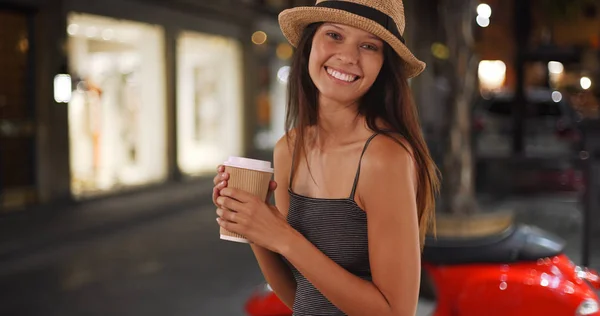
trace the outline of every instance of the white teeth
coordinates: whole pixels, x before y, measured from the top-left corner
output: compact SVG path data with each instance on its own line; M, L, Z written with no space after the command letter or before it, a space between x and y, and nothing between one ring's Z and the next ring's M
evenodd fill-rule
M331 75L337 79L348 82L353 82L358 77L351 75L345 74L329 68L327 68L327 72Z

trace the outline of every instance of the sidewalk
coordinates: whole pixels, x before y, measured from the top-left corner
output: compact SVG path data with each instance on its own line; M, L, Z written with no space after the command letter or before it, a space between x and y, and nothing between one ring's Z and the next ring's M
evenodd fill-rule
M46 205L0 217L0 262L15 258L66 242L76 241L85 237L95 236L125 228L142 221L169 216L190 207L209 205L212 188L211 178L197 178L191 180L161 184L128 192L65 205ZM482 196L478 197L484 210L505 209L515 210L517 222L531 224L555 233L567 241L567 248L565 252L577 262L581 255L582 209L577 197L556 195L545 196L511 197L500 200L490 200ZM592 266L600 269L600 251L596 251L599 240L597 235L592 244Z
M10 214L0 217L0 262L12 259L32 252L82 238L105 233L142 221L171 215L188 207L212 203L210 198L213 186L211 178L200 178L179 182L171 182L133 190L128 192L67 204L62 204L38 206L16 213Z

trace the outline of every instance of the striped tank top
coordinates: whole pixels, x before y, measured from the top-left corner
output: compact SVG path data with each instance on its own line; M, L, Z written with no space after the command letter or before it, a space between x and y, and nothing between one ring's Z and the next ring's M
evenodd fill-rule
M366 213L358 206L354 199L360 173L360 165L363 156L370 142L378 133L374 133L367 141L361 153L351 193L348 198L329 199L307 197L294 193L291 187L294 174L290 175L290 185L288 189L290 199L289 212L287 217L288 223L322 252L339 265L360 278L371 281L372 279L369 260L369 256ZM296 281L297 285L293 309L294 316L339 315L345 315L325 297L292 265L284 258L285 262L289 265ZM292 173L294 169L294 161L292 161Z

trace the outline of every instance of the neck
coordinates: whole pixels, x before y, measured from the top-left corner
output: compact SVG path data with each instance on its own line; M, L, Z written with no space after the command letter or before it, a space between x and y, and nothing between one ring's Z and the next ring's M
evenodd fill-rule
M364 132L366 127L364 118L358 115L358 102L346 103L342 103L320 97L319 103L318 124L316 130L315 140L318 146L322 148L325 146L338 145L345 142L349 139L351 139L359 132Z

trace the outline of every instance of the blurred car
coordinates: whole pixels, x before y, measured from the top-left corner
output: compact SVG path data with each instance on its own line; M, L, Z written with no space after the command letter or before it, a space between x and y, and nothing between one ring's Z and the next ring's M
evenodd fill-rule
M512 224L494 234L473 237L439 236L428 236L422 256L423 271L428 275L435 294L436 305L432 315L441 316L459 315L466 316L495 315L500 316L512 315L519 316L539 315L544 316L565 315L588 316L600 316L600 303L596 291L600 290L600 277L596 271L583 266L578 266L564 253L567 243L564 239L534 226L522 224ZM276 295L268 284L264 284L251 294L244 307L248 316L291 316L292 312Z
M529 157L537 157L551 155L570 155L577 146L581 138L577 125L579 118L577 114L559 92L546 89L531 89L526 92L525 117L525 129L524 133L525 155ZM512 106L514 94L510 92L500 92L482 98L474 105L473 112L474 152L479 156L503 156L510 155L512 146L513 122L513 111Z
M274 293L271 287L268 283L263 283L255 290L247 301L244 308L247 315L252 316L292 316L292 310L285 305Z

